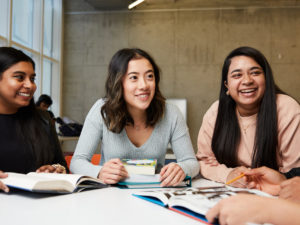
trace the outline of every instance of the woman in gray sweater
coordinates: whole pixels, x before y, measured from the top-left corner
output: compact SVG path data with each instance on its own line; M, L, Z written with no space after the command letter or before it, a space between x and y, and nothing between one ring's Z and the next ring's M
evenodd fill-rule
M86 118L82 132L72 159L70 168L73 173L77 173L89 175L98 178L108 184L114 184L127 177L128 174L120 159L126 158L127 159L157 159L158 165L158 171L161 176L162 186L176 186L184 179L186 175L193 177L197 175L199 171L199 166L195 157L188 130L184 119L179 110L176 106L165 103L165 99L162 95L159 89L160 73L159 68L149 54L140 49L120 49L113 57L110 63L108 71L108 77L106 83L106 93L105 98L99 100L93 105ZM170 163L164 166L167 147L170 142L178 163ZM101 158L100 165L94 165L90 163L91 158L95 152L97 147L101 141Z

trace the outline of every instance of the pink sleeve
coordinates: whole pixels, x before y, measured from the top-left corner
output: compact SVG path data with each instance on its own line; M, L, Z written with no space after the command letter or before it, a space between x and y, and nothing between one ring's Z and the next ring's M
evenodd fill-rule
M291 169L296 167L300 167L300 106L295 100L288 96L284 95L278 95L277 99L278 121L278 141L279 157L281 162L280 169L281 172L287 172Z
M233 169L227 167L223 164L219 164L215 157L211 147L211 143L216 119L218 107L218 100L210 108L203 117L203 121L198 135L198 142L197 140L198 147L197 158L200 164L200 172L202 176L206 178L214 181L221 182L225 183L228 175ZM211 161L208 164L207 160Z

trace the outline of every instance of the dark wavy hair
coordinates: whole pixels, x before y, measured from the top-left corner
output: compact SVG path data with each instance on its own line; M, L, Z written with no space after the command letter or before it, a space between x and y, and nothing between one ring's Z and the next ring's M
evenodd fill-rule
M40 106L43 101L46 105L51 106L53 102L50 96L45 94L42 94L38 99L36 103L36 106Z
M50 142L49 134L46 130L41 128L45 126L45 120L42 119L41 115L37 109L32 97L28 106L22 107L17 110L16 116L18 121L17 125L17 129L18 135L23 138L24 142L28 144L29 148L23 148L28 149L35 160L33 163L32 167L33 171L43 165L52 163L55 157L53 147L54 144ZM2 74L8 69L14 65L20 62L28 62L32 64L34 70L35 68L35 64L33 60L28 56L21 51L11 47L0 47L0 79L2 79Z
M278 170L277 153L278 142L276 94L283 93L274 82L272 70L267 60L262 53L255 49L250 47L239 47L231 52L226 58L223 65L222 72L221 88L220 92L218 113L214 130L211 146L217 160L221 163L229 167L235 167L239 166L237 149L240 142L241 132L236 113L236 102L228 95L226 95L227 88L225 86L225 81L227 84L228 71L232 58L238 56L246 56L251 58L259 64L263 70L265 78L265 90L264 95L260 103L256 125L256 132L255 136L251 167L254 168L262 166L266 166Z
M110 62L108 70L108 75L105 86L106 90L105 98L105 102L101 109L101 113L107 127L111 131L115 133L120 133L126 125L135 123L134 122L126 107L126 103L123 97L123 91L122 80L126 73L128 68L128 64L130 60L135 59L139 59L144 58L148 60L152 66L154 71L155 79L155 84L156 84L154 97L146 111L147 117L146 125L151 126L155 125L163 116L165 108L165 99L162 95L159 88L160 74L160 70L159 68L151 56L146 52L140 49L136 48L126 48L122 49L115 53Z

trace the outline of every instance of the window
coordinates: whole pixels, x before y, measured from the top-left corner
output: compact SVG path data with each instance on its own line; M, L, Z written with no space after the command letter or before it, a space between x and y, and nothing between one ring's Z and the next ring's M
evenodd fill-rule
M11 46L21 50L26 54L33 58L36 64L36 71L37 77L36 81L37 85L37 90L35 94L35 100L42 94L47 94L51 96L53 100L53 104L51 108L55 115L59 116L61 111L60 107L61 91L60 92L61 61L62 7L62 0L0 0L0 46Z

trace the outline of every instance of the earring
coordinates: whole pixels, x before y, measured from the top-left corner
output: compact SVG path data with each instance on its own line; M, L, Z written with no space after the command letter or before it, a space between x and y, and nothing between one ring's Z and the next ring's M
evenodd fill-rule
M226 92L226 96L227 94L229 97L230 93L229 95L229 90L227 90Z

